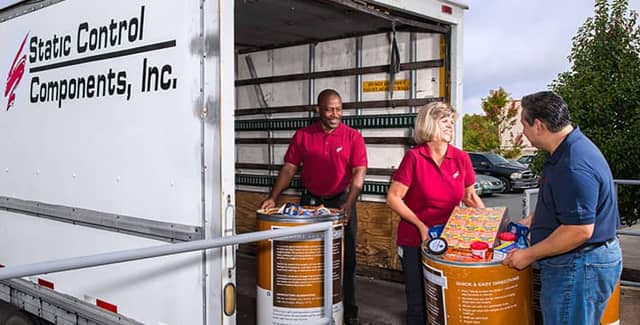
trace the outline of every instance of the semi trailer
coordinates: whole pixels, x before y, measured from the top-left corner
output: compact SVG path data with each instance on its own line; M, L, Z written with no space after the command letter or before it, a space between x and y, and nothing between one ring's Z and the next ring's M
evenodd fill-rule
M371 173L367 180L370 189L361 200L380 205L382 188L410 142L412 119L418 106L434 100L445 100L462 109L462 19L465 6L449 0L322 0L150 1L129 0L99 1L64 0L26 1L0 1L0 78L5 81L0 90L0 264L4 267L160 245L234 236L236 230L253 231L258 198L268 190L293 130L313 120L314 97L324 88L336 88L343 96L346 123L352 123L368 139ZM36 324L39 318L55 324L236 324L234 286L236 247L230 247L0 281L0 299L13 306L0 317L0 324L12 317ZM294 195L300 186L295 180L289 193Z

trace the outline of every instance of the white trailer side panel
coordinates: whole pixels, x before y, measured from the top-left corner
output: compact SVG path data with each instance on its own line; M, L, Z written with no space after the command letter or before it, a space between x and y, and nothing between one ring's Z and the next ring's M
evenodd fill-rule
M202 118L203 106L219 104L219 75L217 69L210 69L207 86L213 88L203 92L204 66L219 64L219 38L218 11L208 13L209 22L204 26L200 1L89 1L67 0L0 23L0 78L12 82L9 94L0 93L0 149L0 196L126 215L156 221L203 227L207 238L221 236L222 205L220 144L223 136L219 130L223 112L217 107L209 107L211 114ZM146 324L221 324L219 307L207 316L206 301L220 296L220 251L207 255L206 267L201 253L197 253L47 275L46 279L55 283L56 289L83 298L99 298L118 306L118 311ZM13 213L0 211L0 264L11 265L162 244L163 242ZM216 50L209 54L207 63L203 60L205 27L209 47ZM208 286L205 273L218 279ZM229 164L233 165L233 153L230 149ZM204 288L217 293L209 295Z
M7 97L0 99L1 110L0 125L4 134L0 139L0 147L5 148L1 160L0 193L7 196L131 215L160 221L200 224L200 115L195 112L199 78L199 62L194 62L188 50L189 36L195 33L186 6L168 3L157 6L140 1L103 2L66 1L0 24L0 43L4 49L0 55L0 72L5 79L23 39L28 38L23 50L27 60L24 74L16 88L14 105L7 110ZM119 45L80 54L76 53L77 41L84 42L91 36L83 30L77 40L79 25L88 21L89 29L110 24L112 18L117 22L139 17L144 6L143 39L132 42L125 40ZM100 76L108 76L110 71L115 74L127 74L123 80L131 90L129 100L126 94L63 99L48 84L95 79ZM32 41L49 42L64 35L70 37L70 55L61 58L30 63ZM144 59L149 66L172 68L170 78L176 81L176 88L151 92L141 92ZM162 49L32 72L36 68L173 40L177 45ZM163 28L167 22L172 22L174 29ZM42 102L40 94L46 94L46 100ZM120 76L113 79L120 83Z
M164 257L93 268L42 275L36 277L54 283L56 291L68 294L94 304L96 298L116 305L119 313L146 324L202 324L202 278L200 274L202 257L200 253L189 253L175 256ZM166 244L152 240L38 218L15 213L1 212L2 226L0 230L0 259L4 265L16 265L61 258L87 255Z

